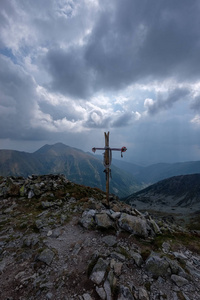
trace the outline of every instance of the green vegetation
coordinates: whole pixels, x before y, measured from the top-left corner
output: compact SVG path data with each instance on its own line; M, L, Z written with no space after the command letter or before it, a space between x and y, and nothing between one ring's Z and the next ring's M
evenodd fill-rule
M189 249L190 250L200 254L200 241L199 236L189 232L179 232L181 233L175 232L177 233L169 234L170 233L166 234L158 235L152 240L152 246L155 251L161 249L164 242L169 242L171 247L172 251L176 251L178 249L183 245Z

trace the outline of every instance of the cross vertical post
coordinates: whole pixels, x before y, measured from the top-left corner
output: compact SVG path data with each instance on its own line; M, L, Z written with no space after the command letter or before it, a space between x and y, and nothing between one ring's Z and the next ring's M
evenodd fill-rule
M126 151L127 149L126 147L118 148L110 148L109 145L109 131L108 133L104 132L105 140L105 147L103 148L99 148L93 147L92 150L95 154L96 150L105 150L104 155L104 165L105 169L104 171L106 175L106 195L107 203L109 206L109 183L111 170L110 168L112 157L112 151L121 151L121 157L123 157L122 153Z
M110 167L109 169L110 163L110 159L109 142L109 131L106 135L106 132L104 132L105 138L105 159L104 159L106 170L105 168L106 176L106 196L107 204L109 204L109 187L110 171Z

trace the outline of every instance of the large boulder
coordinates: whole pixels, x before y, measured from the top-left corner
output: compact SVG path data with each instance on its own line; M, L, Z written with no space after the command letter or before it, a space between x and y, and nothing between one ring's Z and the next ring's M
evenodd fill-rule
M94 218L96 211L93 209L92 209L88 211L84 211L80 220L79 221L79 222L84 228L89 229L93 228L95 224L94 219Z
M100 257L94 267L90 276L90 280L91 280L98 285L102 283L102 282L105 278L106 273L108 268L109 263L105 260L102 260L104 259Z
M133 234L144 238L148 237L148 225L146 219L140 217L134 216L124 213L122 213L118 223L121 228Z
M98 228L105 229L114 228L114 223L112 219L107 215L109 214L103 213L99 213L95 215L95 221Z
M48 249L44 249L38 257L37 260L38 260L45 263L45 264L50 265L51 265L51 263L53 259L55 254L51 249L47 248Z
M170 265L166 258L161 258L159 255L155 254L156 255L152 255L147 259L146 263L146 267L147 271L148 271L156 278L160 277L158 276L164 277L171 272L169 267Z

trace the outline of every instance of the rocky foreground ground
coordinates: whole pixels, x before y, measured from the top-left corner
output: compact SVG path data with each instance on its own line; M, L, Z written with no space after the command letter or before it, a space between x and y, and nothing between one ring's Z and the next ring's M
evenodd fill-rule
M141 213L111 196L109 206L106 202L105 194L100 190L74 184L61 175L47 175L39 176L33 175L26 178L0 177L0 299L5 300L61 299L65 300L74 299L84 300L99 299L114 299L119 300L128 299L151 300L155 299L184 300L200 300L200 238L197 232L190 232L173 223L161 219L156 221L147 213Z

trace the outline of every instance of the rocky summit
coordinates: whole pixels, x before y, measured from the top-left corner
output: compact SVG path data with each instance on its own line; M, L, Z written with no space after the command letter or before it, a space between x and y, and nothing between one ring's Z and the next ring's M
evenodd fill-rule
M112 300L123 300L127 299L152 300L164 299L175 300L200 300L200 241L198 232L185 229L172 222L161 219L154 220L148 213L142 213L128 205L119 201L116 196L111 195L109 205L106 201L105 193L98 189L94 189L71 182L62 175L32 175L27 178L19 177L0 177L0 291L2 300L32 300L37 299L90 300L95 299Z

